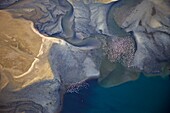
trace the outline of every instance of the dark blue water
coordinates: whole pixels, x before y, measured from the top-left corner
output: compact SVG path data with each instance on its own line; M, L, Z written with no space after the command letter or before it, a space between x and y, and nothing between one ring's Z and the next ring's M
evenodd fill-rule
M69 93L65 94L64 99L64 103L63 108L61 113L170 113L170 79L163 79L160 77L154 77L146 78L148 77L141 76L138 80L131 82L126 83L116 87L108 88L103 88L98 85L96 80L90 80L88 81L89 87L87 88L81 88L79 92L77 93Z

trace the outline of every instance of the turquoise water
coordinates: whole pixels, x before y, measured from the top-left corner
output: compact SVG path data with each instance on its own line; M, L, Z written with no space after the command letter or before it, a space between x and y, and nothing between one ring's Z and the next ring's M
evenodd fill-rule
M146 78L148 77L141 76L138 80L131 82L126 83L119 86L114 87L110 88L103 88L98 85L96 80L89 80L87 83L89 84L88 88L81 88L79 92L77 93L69 93L65 94L64 99L64 103L63 108L61 113L170 113L170 101L170 80L169 78L163 79L160 77L154 77Z

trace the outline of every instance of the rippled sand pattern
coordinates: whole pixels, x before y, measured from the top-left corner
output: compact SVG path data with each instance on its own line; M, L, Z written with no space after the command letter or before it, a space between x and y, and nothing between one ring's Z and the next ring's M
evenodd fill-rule
M85 81L92 78L97 78L99 84L104 87L113 87L138 79L141 73L146 76L159 76L166 78L170 73L170 4L168 0L83 0L0 0L0 112L7 113L13 112L18 113L26 112L27 113L52 113L59 112L61 109L63 100L62 99L65 92L73 91Z

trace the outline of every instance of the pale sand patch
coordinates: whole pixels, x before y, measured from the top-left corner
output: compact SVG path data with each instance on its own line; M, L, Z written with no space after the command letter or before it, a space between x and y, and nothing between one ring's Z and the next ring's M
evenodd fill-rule
M105 3L105 4L117 1L119 0L94 0L91 2L96 3ZM73 3L77 1L82 1L80 0L67 0L71 3ZM89 3L89 0L85 0L82 2L86 3Z
M108 3L117 1L119 0L94 0L97 2L104 3Z

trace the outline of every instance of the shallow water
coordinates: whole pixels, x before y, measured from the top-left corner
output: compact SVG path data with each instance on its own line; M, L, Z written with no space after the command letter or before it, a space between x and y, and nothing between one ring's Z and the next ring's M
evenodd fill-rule
M97 80L90 80L86 82L90 85L86 88L82 88L77 92L79 93L66 93L64 97L64 103L63 108L61 113L170 113L170 80L169 78L153 77L148 78L144 76L142 76L137 80L132 82L128 82L124 84L115 87L109 88L104 88L100 87L97 83Z

